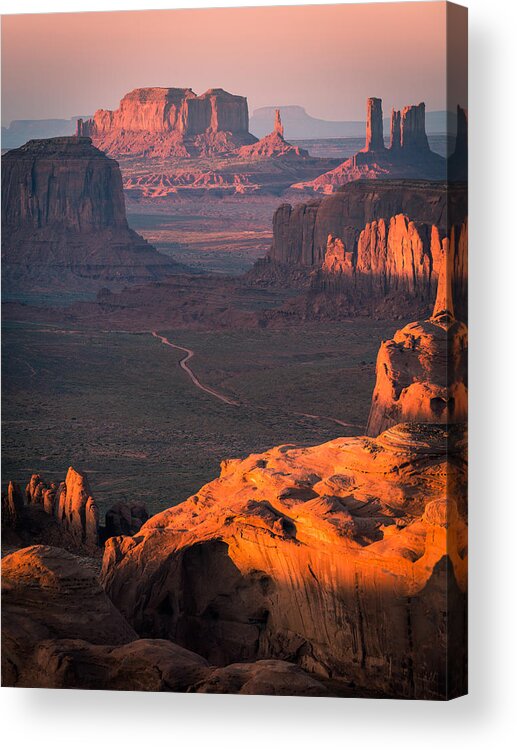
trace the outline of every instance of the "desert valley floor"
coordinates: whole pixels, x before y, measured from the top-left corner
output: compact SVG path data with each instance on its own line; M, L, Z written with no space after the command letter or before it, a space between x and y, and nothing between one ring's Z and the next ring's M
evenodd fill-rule
M60 477L69 465L80 466L88 475L102 512L114 502L127 498L145 500L153 514L186 498L218 474L220 461L262 451L282 443L318 444L342 435L364 434L375 377L375 360L380 341L389 337L396 327L396 322L363 320L296 326L281 331L257 330L196 332L159 329L170 340L195 352L191 367L202 382L237 400L240 406L229 405L197 389L178 364L183 354L163 345L149 333L121 333L84 330L64 331L53 324L5 323L3 335L4 407L4 475L22 483L33 471L50 478Z

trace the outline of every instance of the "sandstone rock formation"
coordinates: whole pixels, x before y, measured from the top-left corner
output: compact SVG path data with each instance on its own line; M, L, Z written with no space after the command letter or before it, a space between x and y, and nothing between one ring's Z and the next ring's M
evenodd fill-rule
M440 425L402 425L395 426L377 438L342 438L314 448L280 446L265 453L223 463L220 476L187 501L152 518L142 527L137 538L117 537L107 541L103 566L103 581L109 595L141 636L168 638L222 666L238 661L278 658L290 660L317 675L398 696L445 698L461 692L465 679L462 665L446 687L447 648L461 664L466 577L466 534L463 484L465 473L462 433Z
M453 292L458 317L466 321L467 277L467 198L465 185L423 181L389 180L372 182L361 180L346 185L338 192L320 199L294 205L282 204L273 216L273 242L267 260L258 262L248 276L264 281L270 278L292 284L292 278L305 270L311 296L305 314L311 315L309 307L328 303L321 295L333 294L344 307L343 314L373 313L371 306L391 295L404 295L404 311L428 311L434 299L444 244L448 244Z
M376 382L367 429L367 435L376 436L393 425L407 421L451 424L456 423L466 423L468 410L467 398L468 336L466 325L455 319L452 299L451 266L446 243L440 273L436 301L433 314L427 321L411 323L395 333L393 339L382 343L378 354L376 370Z
M274 130L273 132L277 134L281 137L283 138L284 136L284 128L282 124L281 116L280 111L281 110L277 109L275 111L275 117Z
M93 146L89 138L63 137L38 141L30 141L20 148L7 152L2 158L2 257L5 288L21 288L25 291L32 286L46 287L53 282L61 288L84 285L108 285L113 282L146 281L161 277L177 269L177 264L159 253L127 225L121 176L118 164Z
M245 146L239 149L238 155L244 159L290 159L288 160L308 159L309 154L306 150L288 143L284 138L284 130L280 116L280 111L276 109L273 131L252 145Z
M58 485L52 483L48 486L39 475L33 474L26 488L27 501L29 505L41 505L45 512L56 519L69 543L92 548L96 547L98 543L99 516L97 507L93 498L86 475L78 472L71 466L67 473L66 480Z
M2 685L16 685L20 673L30 659L37 644L47 639L68 638L83 638L94 644L104 643L119 644L128 643L136 638L136 634L115 608L97 581L96 574L79 558L62 549L43 546L31 546L9 554L2 561Z
M369 98L367 101L366 138L365 151L371 151L384 150L383 127L382 100L377 98Z
M394 178L442 180L446 178L446 160L430 150L425 128L425 104L407 106L402 111L392 110L390 135L391 139L389 148L385 148L383 132L382 100L374 98L368 98L367 104L366 139L365 148L335 168L321 175L314 180L294 184L293 188L305 191L331 193L350 181L367 178L376 180Z
M1 504L2 516L1 520L2 524L2 529L7 528L16 530L20 523L23 510L24 502L23 496L20 487L15 483L10 480L5 495L2 495L2 502Z
M247 101L245 97L233 95L221 89L210 89L198 97L191 89L153 87L136 89L123 97L117 110L98 110L89 121L78 120L77 134L89 136L100 149L112 155L130 154L151 157L184 157L228 152L257 140L250 134Z
M34 546L11 553L4 558L2 568L2 686L125 690L259 693L286 695L327 695L327 688L297 666L276 660L265 661L254 664L237 664L221 669L210 666L204 658L169 641L157 639L140 639L112 604L98 583L96 572L87 558L76 557L61 549L44 546Z

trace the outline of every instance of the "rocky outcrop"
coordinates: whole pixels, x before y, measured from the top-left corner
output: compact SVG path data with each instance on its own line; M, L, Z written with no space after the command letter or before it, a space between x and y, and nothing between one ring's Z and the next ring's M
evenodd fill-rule
M452 424L457 423L466 423L468 414L467 385L468 351L468 334L466 325L455 318L453 307L450 258L446 255L448 247L446 242L441 268L437 294L433 315L426 321L411 323L395 333L393 339L383 342L379 351L376 368L376 383L367 428L367 435L376 436L393 425L406 421Z
M401 117L401 138L400 142L401 154L406 154L411 150L422 156L426 154L430 150L425 128L425 105L423 102L418 105L407 106L403 109Z
M248 105L245 97L233 95L221 89L211 89L199 96L189 89L155 87L135 89L123 97L117 110L98 110L92 119L85 121L79 120L77 134L91 137L95 145L105 152L114 155L130 154L151 157L184 157L227 152L257 140L249 132Z
M16 684L22 671L31 658L34 649L40 642L48 639L77 638L85 639L94 644L106 643L117 644L128 643L136 638L136 634L115 608L97 581L96 573L81 559L62 549L44 546L31 546L9 554L2 561L2 682L3 686Z
M77 557L61 549L45 546L32 546L7 555L2 564L2 686L127 690L237 693L289 695L328 695L329 691L324 685L295 665L276 660L263 661L252 664L235 664L222 669L210 666L204 658L169 641L157 639L140 639L112 604L98 583L97 573L87 558Z
M2 525L2 529L7 528L15 530L19 527L21 520L21 516L23 512L24 500L20 487L15 482L9 481L6 493L2 495L2 501L1 505L2 511L2 515L1 519Z
M26 494L28 505L38 505L50 516L55 518L64 536L65 544L79 547L94 548L98 545L99 516L98 509L92 496L86 475L77 472L73 467L69 467L65 482L47 484L39 475L33 474L26 488Z
M393 109L391 114L390 135L390 151L394 152L401 148L401 115L400 111Z
M368 98L367 103L366 128L366 140L365 151L369 152L374 151L384 151L383 126L382 100L377 98Z
M281 120L279 110L275 110L275 116L274 127L272 132L252 145L245 146L239 149L238 154L242 159L251 160L259 159L306 160L310 159L308 151L287 142L284 138L284 129Z
M54 281L61 286L101 283L104 287L112 282L145 281L161 277L177 269L177 264L159 253L127 225L121 176L118 164L93 146L89 138L70 137L29 142L20 148L6 153L2 158L2 257L5 287L20 287L25 291L32 285L44 286Z
M381 99L369 98L367 103L366 140L365 147L355 155L335 168L321 175L314 180L294 184L293 188L305 191L329 193L334 192L346 183L364 178L377 180L395 178L441 180L445 179L447 163L445 159L430 150L425 128L425 103L405 107L402 112L393 110L391 120L391 140L389 149L385 147L383 132L382 103Z
M107 593L141 635L170 639L222 666L235 662L274 658L287 659L318 675L399 696L445 698L461 692L464 683L462 634L466 577L466 548L465 503L462 491L465 468L461 428L457 433L441 425L397 425L377 438L344 438L311 448L284 445L246 459L223 462L221 475L189 500L150 519L135 538L116 537L107 542L102 577ZM459 660L458 668L446 688L447 649Z
M436 227L442 238L451 225L461 225L467 215L467 197L464 185L451 186L444 182L393 180L373 183L363 180L348 184L335 194L295 205L283 204L276 211L273 218L273 242L269 255L272 260L279 263L319 268L324 261L329 233L342 240L346 248L356 254L360 234L368 225L383 220L388 225L392 217L403 214L420 226Z

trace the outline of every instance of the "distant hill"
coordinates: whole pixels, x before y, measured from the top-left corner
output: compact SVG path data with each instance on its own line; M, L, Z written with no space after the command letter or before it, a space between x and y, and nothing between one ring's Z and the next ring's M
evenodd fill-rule
M84 116L78 116L68 119L46 119L24 120L13 120L8 127L1 126L1 149L7 149L17 148L31 140L74 135L76 130L76 125L78 118Z
M306 139L339 138L363 138L365 131L365 121L333 121L316 118L309 115L303 107L296 105L273 107L263 107L254 111L250 119L249 131L260 139L272 131L276 109L280 109L281 116L286 138L295 140ZM444 111L432 111L426 113L426 130L428 135L449 132L453 135L456 130L456 114ZM385 135L389 135L390 120L388 116L384 121L384 129Z

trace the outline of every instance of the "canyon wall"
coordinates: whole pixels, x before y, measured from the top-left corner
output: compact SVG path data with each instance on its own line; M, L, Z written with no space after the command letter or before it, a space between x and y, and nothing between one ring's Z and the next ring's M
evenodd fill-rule
M249 121L247 101L245 97L233 95L221 89L210 89L198 97L190 88L137 88L123 97L117 110L98 110L90 120L78 121L77 134L91 137L95 145L105 152L116 155L129 154L151 156L187 156L199 153L217 153L231 150L255 142L256 138L249 133Z
M129 228L126 217L121 175L118 164L93 146L89 137L61 137L47 140L30 141L20 148L7 152L2 158L2 257L5 288L13 287L25 290L33 284L43 285L55 282L60 286L101 282L105 286L111 282L146 281L161 277L174 271L177 266L171 259L160 254L140 236Z
M340 191L320 199L294 205L284 204L276 210L273 220L273 242L267 261L258 263L254 272L259 276L285 277L287 284L292 276L305 271L312 294L335 292L342 295L354 295L358 307L388 294L401 292L425 304L431 305L435 295L439 271L446 243L454 296L460 319L466 320L467 250L467 198L464 184L451 185L441 182L387 180L383 181L357 181L346 185Z

